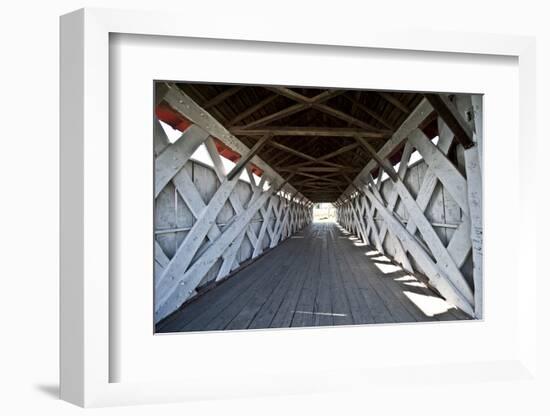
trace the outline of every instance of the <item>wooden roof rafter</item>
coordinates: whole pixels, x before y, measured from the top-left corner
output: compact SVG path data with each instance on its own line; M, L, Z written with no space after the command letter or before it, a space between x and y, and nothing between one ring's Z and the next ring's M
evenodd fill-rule
M252 106L241 112L227 122L229 126L234 126L235 124L252 115L273 101L279 97L277 94L272 94L263 99Z
M267 87L272 91L276 92L301 104L307 108L312 108L351 124L360 127L366 131L375 132L385 134L390 134L391 131L380 129L364 121L350 115L340 110L322 103L345 92L345 90L328 90L312 98L306 97L286 87Z
M205 110L218 105L229 98L230 97L235 94L242 90L242 86L237 85L229 88L211 99L206 102L202 106Z
M228 85L212 84L179 84L200 106L224 126L226 130L251 149L262 138L269 134L270 139L257 151L257 155L298 190L312 200L332 195L328 200L334 201L348 184L343 175L355 176L371 158L367 150L355 140L360 136L375 150L380 149L407 117L404 108L415 108L422 98L422 94L410 93L393 93L362 90L350 90L330 88ZM397 107L381 95L385 95L400 103L402 108ZM318 194L311 193L316 189Z
M391 95L390 93L386 92L378 92L378 94L395 107L407 115L411 114L411 110L407 107L398 99Z

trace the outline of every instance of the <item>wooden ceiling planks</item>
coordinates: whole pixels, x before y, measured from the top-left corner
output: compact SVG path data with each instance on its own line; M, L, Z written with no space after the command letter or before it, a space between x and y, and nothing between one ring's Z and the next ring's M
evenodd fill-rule
M335 201L347 186L349 174L361 170L371 158L364 146L356 141L357 136L368 142L368 148L376 150L381 148L421 100L422 94L417 93L294 87L231 85L195 83L179 83L179 87L250 148L268 134L272 139L258 151L258 156L275 169L299 191L313 201Z

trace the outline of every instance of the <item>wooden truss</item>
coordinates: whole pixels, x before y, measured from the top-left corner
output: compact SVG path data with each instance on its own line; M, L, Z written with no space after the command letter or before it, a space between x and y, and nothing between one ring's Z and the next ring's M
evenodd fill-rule
M480 97L425 94L404 95L395 93L300 89L296 88L227 86L221 89L189 84L186 88L202 105L201 107L176 84L159 84L155 101L168 106L189 122L180 139L169 145L159 122L155 123L155 203L159 220L171 215L178 220L164 223L156 232L155 259L155 321L168 315L208 284L223 279L246 262L256 258L311 222L313 202L336 201L338 220L343 227L397 262L407 271L423 273L434 287L451 303L473 316L482 317L481 115ZM239 157L230 173L225 171L218 150L219 141ZM191 155L204 143L214 167L208 168L190 160ZM238 180L245 169L248 173L249 183ZM411 156L420 153L421 161L411 165ZM436 144L430 138L437 129L439 138ZM260 179L253 172L263 172Z
M368 139L375 148L379 148L411 112L410 107L415 107L422 98L419 93L404 93L348 90L319 88L293 88L274 86L245 86L194 84L185 83L176 85L210 112L234 135L251 148L259 137L270 136L269 142L257 155L279 172L290 172L296 174L291 182L311 201L319 202L334 201L343 191L348 183L343 179L345 175L355 176L368 160L365 151L354 140L358 136ZM171 106L178 105L172 98ZM305 176L308 182L303 182Z
M404 269L423 273L432 285L449 301L472 316L482 317L482 241L481 134L480 97L457 96L453 103L448 97L430 95L414 110L386 144L378 152L363 138L357 135L357 142L371 156L371 160L359 175L352 181L344 194L336 203L339 223L347 230L401 264ZM449 225L447 221L436 223L427 216L427 208L443 200L442 212L452 209L458 213L456 224ZM418 127L435 108L438 116L439 139L436 146ZM397 171L387 159L397 148L402 148L402 156ZM423 157L418 166L409 166L409 161L414 149ZM473 264L473 272L470 280L466 275L463 267L468 258ZM455 148L455 162L448 156L453 144ZM419 180L415 183L410 179L413 169ZM379 174L376 181L371 174L378 169ZM388 179L382 181L382 172L387 173ZM443 238L439 226L444 228Z
M192 123L174 143L170 144L159 122L155 119L154 137L155 161L155 181L154 188L156 213L176 211L175 216L187 216L191 226L160 230L156 231L155 252L155 322L161 320L194 295L199 287L211 281L218 281L226 277L244 262L259 256L264 250L274 247L289 236L301 229L311 221L311 203L286 182L290 177L283 178L256 156L258 151L270 141L272 135L265 135L249 149L179 90L164 89L165 93L164 99ZM190 173L191 155L204 143L212 161L214 180L207 181L192 177ZM230 172L226 172L212 137L222 140L242 156ZM250 168L251 161L264 170L258 184ZM170 235L177 246L170 252L162 247ZM223 210L232 212L231 218L223 224L219 219ZM250 183L239 180L240 175L246 168ZM211 100L210 107L224 97ZM193 169L212 170L201 165ZM178 206L178 201L182 201L184 206ZM210 196L205 198L205 189ZM172 192L177 193L166 198Z

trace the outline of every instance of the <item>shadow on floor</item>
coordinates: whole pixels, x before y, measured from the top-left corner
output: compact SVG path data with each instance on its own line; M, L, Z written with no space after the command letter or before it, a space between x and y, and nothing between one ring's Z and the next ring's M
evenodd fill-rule
M35 389L40 392L49 397L58 400L59 398L59 385L57 384L37 384L39 385L35 385Z

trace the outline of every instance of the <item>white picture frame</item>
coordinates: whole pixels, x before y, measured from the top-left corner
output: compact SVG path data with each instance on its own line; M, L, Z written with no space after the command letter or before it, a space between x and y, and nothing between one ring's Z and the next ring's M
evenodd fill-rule
M379 386L399 380L402 386L449 382L443 373L452 374L452 380L479 384L487 380L509 380L521 382L535 377L535 356L536 340L535 313L536 269L530 258L530 246L521 242L535 241L536 219L526 214L535 201L519 197L532 188L527 170L535 148L535 40L528 37L466 33L405 32L389 26L382 28L374 26L329 33L316 25L306 32L289 26L283 33L278 25L268 23L235 33L232 23L219 20L216 25L203 26L199 20L186 19L186 25L181 24L183 17L176 14L98 9L82 9L61 18L61 375L61 398L81 406L101 406L190 400L198 398L237 397L274 394L319 392ZM521 269L523 284L515 293L516 321L511 338L516 344L494 360L473 355L466 360L450 358L436 363L421 360L413 368L400 362L392 367L382 360L382 366L320 365L318 371L283 368L277 373L267 371L247 380L245 371L238 377L228 369L220 371L214 380L217 368L204 368L202 375L197 368L189 376L174 380L167 373L142 381L125 381L123 377L114 382L112 369L121 358L112 345L113 334L112 313L117 307L113 293L117 290L109 279L115 260L110 255L110 229L113 220L110 216L110 172L116 171L109 150L110 124L110 38L112 34L254 42L275 42L282 51L292 44L301 46L330 45L333 51L344 50L348 53L366 48L388 51L408 51L412 54L429 52L443 56L468 55L472 61L483 55L510 57L517 60L519 92L519 133L514 135L519 151L516 179L520 188L509 191L520 201L512 207L521 219L516 234L518 240L516 268L508 271L513 279ZM383 326L381 330L368 330L368 340L381 342L398 331L406 331L414 337L415 326ZM329 343L344 332L299 330L292 333L303 342L314 337L318 343ZM257 342L264 334L235 333L230 343ZM165 336L162 343L177 342L175 337ZM201 339L214 339L211 334L200 334ZM286 337L284 331L278 331L277 337ZM321 374L331 375L319 382ZM141 346L133 346L139 355Z

